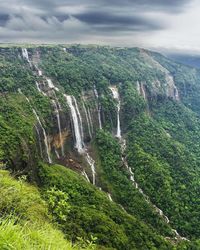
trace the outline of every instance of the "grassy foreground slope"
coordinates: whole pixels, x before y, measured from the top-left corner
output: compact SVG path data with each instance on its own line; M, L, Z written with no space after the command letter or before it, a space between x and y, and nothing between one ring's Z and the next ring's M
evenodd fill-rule
M64 239L64 234L55 227L51 222L48 213L47 207L39 192L36 187L34 187L25 183L22 178L18 181L12 178L7 171L1 170L0 173L0 213L1 217L0 222L0 249L33 250L46 250L46 249L50 250L62 249L69 250L74 249L71 244L71 243Z

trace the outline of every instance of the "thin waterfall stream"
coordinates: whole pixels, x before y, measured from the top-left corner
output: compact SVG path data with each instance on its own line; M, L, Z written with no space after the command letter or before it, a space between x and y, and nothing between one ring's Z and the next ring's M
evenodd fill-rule
M117 128L116 137L120 139L121 138L121 134L120 119L120 112L121 104L119 95L118 88L115 86L110 86L109 88L111 91L114 99L117 100Z
M62 154L63 157L64 155L64 149L62 141L62 137L61 124L60 119L59 108L55 100L52 100L53 105L56 115L57 120L58 128L60 143L61 150Z
M36 111L32 106L29 99L22 93L21 89L18 89L18 92L23 95L24 95L27 101L31 107L33 112L42 131L44 139L44 143L45 147L48 160L49 163L53 163L52 162L50 154L50 151L47 137L46 132L42 124L38 115Z
M98 117L99 125L99 129L102 129L101 114L101 107L99 101L99 97L95 84L94 87L94 94L97 100L97 107Z
M128 171L130 176L130 179L135 187L143 196L146 202L152 205L156 212L164 219L167 224L171 223L170 222L169 218L163 213L163 211L151 202L150 199L143 191L139 186L137 182L135 181L134 174L131 168L131 166L130 168L126 159L125 153L126 149L126 141L125 139L121 139L121 145L122 161L124 165ZM179 238L183 240L189 240L184 237L180 236L180 234L176 231L178 230L172 229L175 235L175 238Z
M83 102L83 108L85 115L87 123L88 131L90 138L91 140L92 138L92 131L89 117L86 107L84 101Z

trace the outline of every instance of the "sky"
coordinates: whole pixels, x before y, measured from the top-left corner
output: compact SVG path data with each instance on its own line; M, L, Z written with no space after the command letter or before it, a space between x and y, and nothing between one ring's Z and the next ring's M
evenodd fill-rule
M95 44L117 46L140 47L168 51L185 51L191 53L200 53L200 1L198 0L0 0L0 43L68 43Z

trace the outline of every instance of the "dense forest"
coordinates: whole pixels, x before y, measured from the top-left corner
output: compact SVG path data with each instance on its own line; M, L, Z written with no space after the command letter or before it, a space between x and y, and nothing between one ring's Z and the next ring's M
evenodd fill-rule
M0 249L115 249L168 250L196 250L200 249L200 115L200 70L179 64L157 53L137 48L118 48L95 46L65 45L51 46L20 46L11 45L0 47L0 186L1 193L0 208Z

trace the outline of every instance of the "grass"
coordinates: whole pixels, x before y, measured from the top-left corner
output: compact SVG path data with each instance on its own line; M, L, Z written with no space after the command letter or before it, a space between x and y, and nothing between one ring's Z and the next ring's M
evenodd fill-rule
M55 249L64 250L78 249L72 246L70 242L64 239L64 234L55 227L51 222L50 217L48 214L46 204L42 199L37 188L26 183L23 178L19 179L18 181L11 177L7 171L0 170L0 212L1 216L0 223L0 250L13 250L11 249L19 250L57 250Z
M61 232L53 228L50 224L46 223L44 225L40 225L31 223L19 224L15 219L13 215L12 217L0 220L0 249L5 250L11 249L24 250L48 250L65 249L69 250L73 249L70 243L65 240Z

